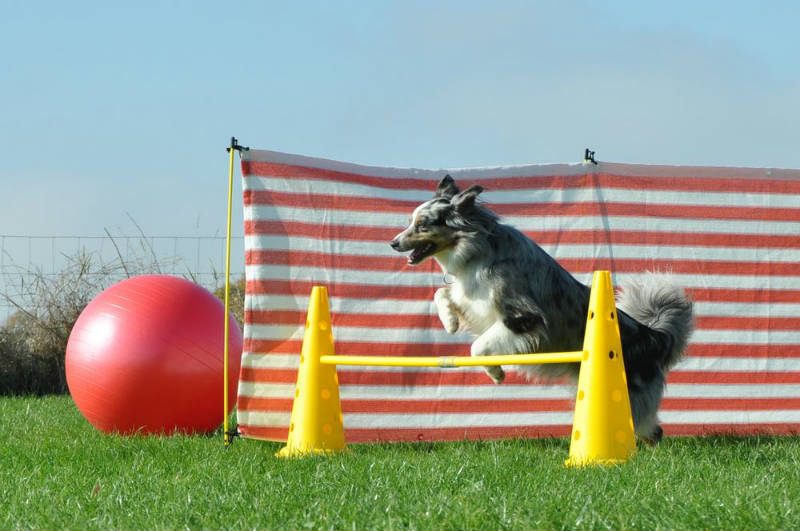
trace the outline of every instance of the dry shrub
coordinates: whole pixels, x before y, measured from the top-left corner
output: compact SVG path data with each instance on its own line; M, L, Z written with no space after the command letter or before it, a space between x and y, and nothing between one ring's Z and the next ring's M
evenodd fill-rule
M65 257L66 264L58 274L49 275L39 271L20 271L20 281L15 294L0 293L3 298L17 310L0 329L0 395L41 394L67 393L64 362L67 342L73 326L86 305L101 291L126 278L143 274L161 273L163 265L143 243L144 252L133 258L123 259L121 255L115 261L103 262L98 255L81 250L72 256ZM243 316L245 283L243 278L231 286L231 308L241 323ZM224 296L224 287L214 290L219 297ZM190 272L186 277L195 278Z
M229 309L235 316L241 329L244 322L244 307L246 283L245 277L242 277L238 280L231 280L229 292ZM224 302L224 285L214 290L214 294L221 300ZM220 280L224 282L224 278Z

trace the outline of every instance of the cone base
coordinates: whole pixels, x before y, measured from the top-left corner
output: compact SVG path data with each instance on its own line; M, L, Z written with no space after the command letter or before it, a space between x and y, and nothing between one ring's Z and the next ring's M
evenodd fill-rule
M576 458L572 457L565 460L564 464L566 467L577 468L582 468L592 466L613 466L625 463L629 460L629 458L621 459L615 458L611 459L589 458Z
M334 449L320 449L316 448L308 449L291 448L287 446L275 453L275 457L282 458L299 458L317 455L324 456L329 456L335 453L338 453L346 450L346 448Z

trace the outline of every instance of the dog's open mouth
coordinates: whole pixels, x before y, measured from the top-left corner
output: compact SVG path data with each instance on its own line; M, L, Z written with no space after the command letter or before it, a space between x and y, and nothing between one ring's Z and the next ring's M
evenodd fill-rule
M408 256L408 265L415 265L419 263L435 251L436 247L434 243L425 243L413 249L411 253Z

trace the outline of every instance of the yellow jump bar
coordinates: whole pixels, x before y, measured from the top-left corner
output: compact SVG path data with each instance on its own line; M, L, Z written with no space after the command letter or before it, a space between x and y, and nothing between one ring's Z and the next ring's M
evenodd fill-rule
M382 366L411 367L433 367L448 368L476 366L518 365L529 364L564 363L580 362L584 356L585 351L577 351L573 352L539 353L508 355L497 355L474 357L451 356L439 357L433 357L421 356L417 357L389 356L350 356L344 355L320 356L319 360L321 364L340 365Z

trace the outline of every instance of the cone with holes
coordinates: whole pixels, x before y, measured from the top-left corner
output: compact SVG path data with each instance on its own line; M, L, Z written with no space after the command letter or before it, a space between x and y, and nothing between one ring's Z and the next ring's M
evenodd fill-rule
M623 360L617 314L610 272L606 271L595 271L593 280L584 343L584 356L580 369L569 457L566 466L579 466L620 463L629 459L636 450L631 409Z
M301 354L293 406L287 443L276 455L280 457L297 457L313 454L325 454L345 449L345 444L337 374L335 365L326 365L319 362L320 355L334 355L333 339L327 291L325 287L314 286L311 293Z

